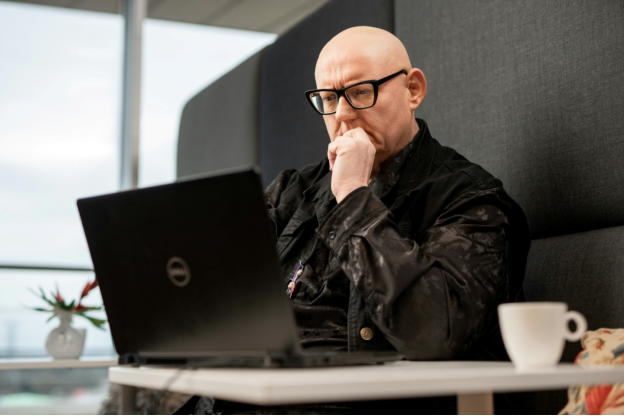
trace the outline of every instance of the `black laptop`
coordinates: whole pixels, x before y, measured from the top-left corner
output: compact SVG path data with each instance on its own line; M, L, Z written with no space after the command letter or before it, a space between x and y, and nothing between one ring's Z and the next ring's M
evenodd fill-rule
M402 359L398 353L304 352L300 346L293 312L286 296L274 243L275 237L265 208L260 176L254 168L247 168L220 174L185 180L170 184L81 199L77 203L107 315L114 344L121 364L146 365L303 367L385 362Z

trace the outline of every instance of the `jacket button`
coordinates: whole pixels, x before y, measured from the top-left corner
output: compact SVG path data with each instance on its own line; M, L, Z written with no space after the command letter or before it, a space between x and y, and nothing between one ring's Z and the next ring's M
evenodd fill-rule
M373 337L373 331L372 329L368 327L363 327L360 332L361 338L367 341L371 340Z
M334 231L330 231L329 236L329 237L331 240L335 239L336 235L336 234Z

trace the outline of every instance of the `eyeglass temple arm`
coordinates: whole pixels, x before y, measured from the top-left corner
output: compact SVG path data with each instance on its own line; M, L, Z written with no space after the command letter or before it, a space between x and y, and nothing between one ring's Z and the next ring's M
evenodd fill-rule
M377 86L378 86L386 82L396 76L402 73L406 75L409 73L405 70L401 70L397 72L379 80L376 82Z

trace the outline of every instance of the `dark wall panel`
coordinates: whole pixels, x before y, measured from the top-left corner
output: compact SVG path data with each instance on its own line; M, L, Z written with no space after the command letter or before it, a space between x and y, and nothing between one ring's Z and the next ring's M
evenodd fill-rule
M476 0L396 0L396 34L405 43L414 65L424 70L429 86L428 94L417 114L428 121L432 134L444 144L451 146L501 179L510 193L525 209L535 238L624 224L624 2L620 0L589 1L581 0L524 1Z
M393 0L333 0L279 38L267 52L263 62L261 100L260 151L261 165L265 186L281 171L288 168L300 168L308 164L316 162L326 156L329 139L322 117L314 112L304 97L304 91L315 88L314 69L318 55L323 47L330 39L341 31L350 27L363 25L379 27L393 32Z
M428 80L428 94L416 115L427 120L433 135L444 144L451 146L501 179L508 191L525 209L535 238L530 251L524 287L527 301L562 301L586 315L590 329L624 326L624 280L624 261L624 72L624 2L617 0L594 1L564 0L511 2L499 0L395 0L395 32L407 47L413 66L421 68ZM512 393L507 396L520 414L557 414L567 402L566 391ZM572 361L581 349L580 343L566 343L563 361ZM513 411L499 400L497 412Z

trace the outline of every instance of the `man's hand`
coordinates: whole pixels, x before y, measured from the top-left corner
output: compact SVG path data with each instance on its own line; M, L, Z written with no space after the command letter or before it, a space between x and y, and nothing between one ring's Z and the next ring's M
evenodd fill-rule
M376 151L367 134L362 128L359 127L348 131L342 136L336 137L334 141L329 144L328 149L328 157L332 174L331 190L339 203L349 194L356 189L368 185L375 157Z

